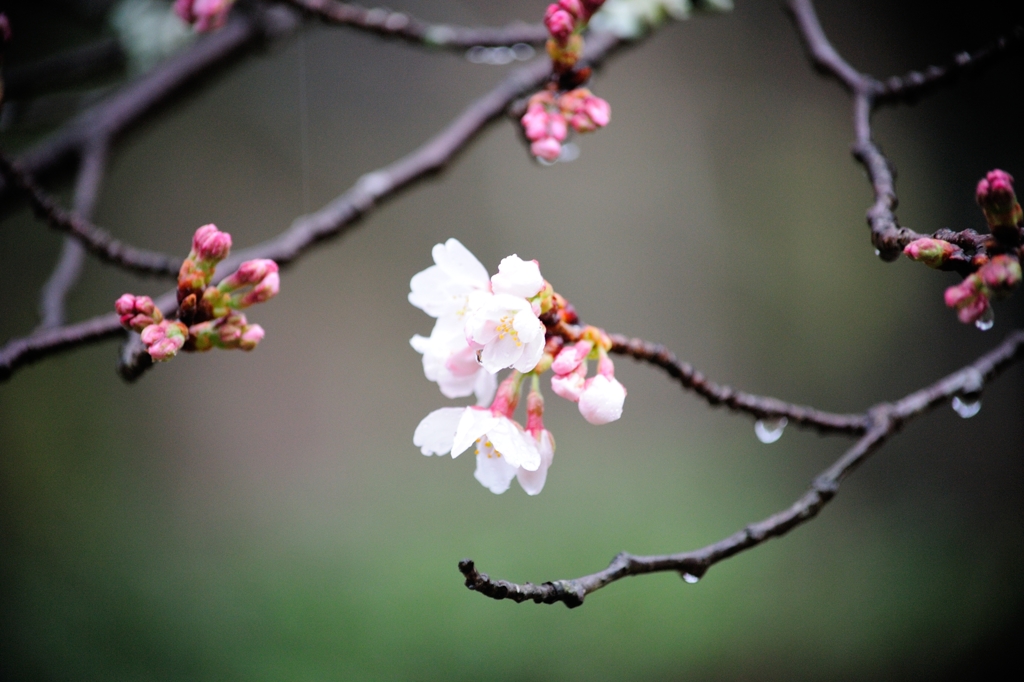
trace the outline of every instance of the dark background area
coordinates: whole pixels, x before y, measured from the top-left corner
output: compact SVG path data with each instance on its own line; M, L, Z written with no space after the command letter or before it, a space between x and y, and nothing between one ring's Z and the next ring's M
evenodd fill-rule
M629 390L624 417L597 428L549 392L547 421L559 444L545 491L531 499L516 487L498 498L473 481L471 459L424 459L410 443L417 421L448 402L425 378L407 338L430 330L430 319L406 303L409 277L430 264L430 246L456 236L491 270L509 253L540 260L543 274L593 325L661 342L720 382L835 411L859 410L920 388L977 357L1024 321L1021 294L996 305L996 326L986 333L958 323L942 303L942 290L957 278L907 261L885 264L874 257L863 218L871 190L851 154L849 101L839 86L814 74L779 3L739 1L733 12L676 22L611 60L591 84L614 111L609 128L578 139L580 159L544 169L529 160L511 120L497 121L443 174L400 194L343 237L320 247L285 273L280 296L250 314L268 333L256 352L181 356L128 386L115 376L115 342L75 350L21 370L0 389L0 667L8 680L717 679L726 680L999 679L1020 674L1024 554L1024 369L1016 365L986 389L980 414L964 421L945 406L907 426L849 480L818 520L714 568L695 586L667 574L621 581L589 597L580 609L490 601L463 588L455 562L468 555L493 576L535 582L593 573L619 551L661 553L702 546L788 505L850 442L789 428L775 445L758 443L748 418L710 409L650 368L618 359L617 374ZM313 22L299 34L225 68L133 130L116 146L95 221L134 244L184 254L194 228L213 221L241 248L269 237L341 193L364 174L409 152L497 82L509 70ZM1000 167L1024 179L1024 58L1020 54L914 105L883 109L875 117L876 139L897 166L901 222L921 232L984 226L973 188L987 170ZM1020 3L973 3L956 12L938 11L936 3L816 2L827 35L854 66L883 78L986 44L1023 18ZM23 335L35 324L36 296L60 250L60 237L21 208L0 224L0 339ZM7 69L113 33L106 2L41 1L4 4L15 31ZM60 117L143 67L131 59L114 75L84 82L0 131L0 148L14 154L48 133ZM468 25L541 18L545 2L396 1L391 5L426 19ZM160 294L167 286L91 262L69 303L72 320L107 311L122 292ZM67 203L68 185L50 185Z

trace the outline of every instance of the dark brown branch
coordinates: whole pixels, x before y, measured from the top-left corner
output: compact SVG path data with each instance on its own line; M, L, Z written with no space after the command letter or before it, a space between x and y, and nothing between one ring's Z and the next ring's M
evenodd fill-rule
M1006 35L998 37L993 43L974 52L963 52L955 55L949 63L941 66L930 66L922 70L913 70L902 76L893 76L885 80L875 99L876 105L894 102L913 102L938 87L952 83L962 75L979 71L1001 58L1014 53L1024 44L1024 26L1014 26Z
M86 252L84 247L79 240L67 235L63 241L62 251L55 269L41 290L40 303L40 329L47 329L59 326L65 322L65 299L80 277ZM100 142L85 152L78 172L73 203L75 213L85 220L91 220L106 167L109 146L104 142Z
M4 156L0 154L0 172L11 188L22 193L28 200L37 215L55 229L62 231L76 238L92 253L102 260L130 270L144 273L176 277L183 259L161 253L135 248L116 239L109 233L76 214L65 211L57 205L55 201L40 189L29 176ZM97 175L95 182L100 181Z
M513 100L544 82L550 75L550 65L540 60L512 72L493 90L472 104L442 131L415 151L390 165L365 175L349 190L317 212L297 219L290 228L275 238L233 254L217 270L224 275L233 272L242 261L255 258L271 258L283 265L293 262L307 249L319 241L340 234L382 201L395 195L397 191L444 168L488 123L501 115ZM81 324L55 329L47 338L52 341L52 347L34 337L12 340L0 349L0 380L8 378L15 369L39 358L86 342L116 334L120 330L116 317L102 315L90 321L89 333L93 335L87 338L80 336ZM585 57L596 65L621 43L619 39L609 34L594 34L589 38ZM166 315L174 312L173 294L160 299L158 303ZM137 376L137 368L123 365L120 372L127 376ZM71 338L61 336L62 330L70 330Z
M34 97L49 91L80 85L84 81L123 68L126 60L124 52L117 39L108 38L45 58L33 63L12 68L4 72L5 98L9 100Z
M564 603L571 608L581 605L587 595L625 577L665 571L677 571L689 582L696 582L714 564L784 534L815 517L836 494L841 482L861 464L886 440L911 419L959 394L976 393L989 380L1024 355L1024 330L1010 333L1003 343L971 364L933 384L896 402L875 406L864 415L870 426L864 435L831 466L815 479L807 492L787 508L717 542L693 551L665 555L641 556L624 553L617 555L606 569L580 578L547 582L538 585L530 583L519 584L503 580L494 580L477 570L473 561L468 559L459 562L459 569L465 577L468 588L495 599L510 599L517 602L531 600L537 603Z
M1001 38L992 46L971 54L961 54L945 67L931 67L923 73L913 72L902 78L890 78L884 83L871 76L857 71L838 54L825 35L810 0L789 0L788 8L816 70L837 79L851 95L853 102L853 120L855 135L852 154L864 167L871 182L875 200L867 212L867 221L871 229L871 237L880 257L887 261L897 260L905 246L916 239L928 236L901 226L895 214L898 203L893 166L872 138L871 117L874 110L882 104L915 99L940 85L952 82L960 74L979 70L1001 56L1011 53L1024 39L1024 30L1017 26L1008 37ZM971 255L985 251L986 237L971 230L957 232L943 230L941 238L956 244L967 252L960 260L949 264L952 269L969 269Z
M328 23L347 26L372 32L382 36L399 38L413 43L458 50L476 46L509 46L520 43L536 44L544 42L548 36L546 28L541 24L513 23L503 27L464 27L441 24L431 24L403 13L381 8L369 9L357 5L336 0L286 0L291 4Z
M630 356L636 359L662 368L685 388L698 394L713 406L724 406L732 410L749 414L758 419L785 417L789 423L812 428L824 433L844 433L854 435L864 434L870 425L870 419L865 414L838 414L821 411L814 408L788 403L772 397L754 395L712 382L688 363L681 362L665 346L612 333L612 352Z

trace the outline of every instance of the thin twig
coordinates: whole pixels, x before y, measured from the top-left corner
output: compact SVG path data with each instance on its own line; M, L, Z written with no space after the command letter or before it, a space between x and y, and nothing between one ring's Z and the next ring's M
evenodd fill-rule
M126 244L116 239L108 232L96 226L81 216L65 211L48 195L41 190L29 176L0 153L0 172L12 188L24 194L38 216L52 227L76 238L91 252L102 260L133 271L176 278L183 259L158 252L140 249Z
M871 423L866 414L836 414L786 402L775 398L750 394L711 381L689 364L678 360L675 355L664 346L639 339L612 333L612 352L629 356L662 368L673 378L679 381L685 389L695 392L713 406L722 405L734 411L750 414L757 419L785 417L788 423L813 428L823 433L841 433L856 435L865 434Z
M519 584L503 580L495 580L477 570L470 558L459 562L459 570L464 576L468 588L495 599L510 599L517 602L553 603L562 602L571 608L581 605L587 595L625 577L665 571L677 571L689 582L696 582L714 564L784 534L815 517L837 493L840 483L905 423L959 394L980 391L982 385L1024 355L1024 331L1019 330L1010 334L1000 345L974 362L937 382L898 401L874 406L864 416L870 425L866 433L834 463L813 481L808 491L789 507L717 542L696 550L668 555L638 556L627 553L618 554L606 569L580 578L547 582L538 585L530 583Z
M63 241L62 252L54 271L41 290L40 303L40 329L49 329L62 325L65 320L65 299L80 277L86 252L85 248L77 238L66 236ZM91 220L98 197L100 187L105 172L108 153L108 144L104 141L100 141L84 153L78 173L73 204L74 212L84 220Z
M509 46L521 43L533 44L542 43L549 36L543 24L530 24L516 22L503 27L465 27L442 24L431 24L403 13L382 8L368 9L357 5L336 0L286 0L291 4L328 23L347 26L372 32L382 36L399 38L414 43L435 47L459 50L476 46Z

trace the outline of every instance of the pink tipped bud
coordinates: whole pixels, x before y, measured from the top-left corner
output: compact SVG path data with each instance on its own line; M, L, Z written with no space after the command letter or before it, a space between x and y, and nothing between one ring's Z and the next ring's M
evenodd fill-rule
M1015 241L1019 234L1015 234L1017 226L1022 222L1024 215L1015 195L1013 187L1013 176L1001 170L993 170L988 173L985 178L980 181L977 187L976 198L993 233L1005 233L1009 236L1013 236Z
M214 224L208 224L197 229L192 241L192 252L198 260L218 262L226 258L232 245L232 240L230 234L219 230Z
M241 301L241 307L247 307L254 304L265 302L279 293L280 283L279 274L275 271L269 273L255 286L253 290L245 295Z
M552 3L548 8L546 12L544 22L551 36L560 44L565 44L573 31L575 22L573 15L558 5Z
M952 244L943 240L928 238L921 238L910 243L904 248L904 252L911 260L922 262L932 268L938 268L944 263L956 252L957 248Z
M216 30L223 27L234 0L176 0L174 6L174 12L185 22L193 25L196 31L201 33Z
M239 338L238 347L245 351L252 351L264 337L265 333L264 329L258 324L251 324L244 328Z
M1000 297L1004 296L1014 289L1020 282L1022 277L1022 271L1020 263L1017 259L1007 255L997 255L979 269L978 274L984 284L991 292L994 297Z
M602 373L586 381L586 385L578 403L579 410L586 420L592 424L599 425L615 421L621 417L626 391L622 384L613 378L609 378Z
M574 402L578 402L584 391L586 384L585 374L586 370L582 364L581 367L582 371L575 371L566 375L556 375L552 376L551 383L552 390L558 395L563 398Z
M183 346L189 335L189 331L182 322L164 320L163 322L149 326L141 333L141 340L145 344L150 355L154 361L166 361L175 355Z
M530 148L533 155L550 162L556 161L559 157L561 153L561 143L553 137L546 137L532 143Z
M521 385L523 375L517 371L513 371L507 378L500 383L497 390L490 409L493 414L511 418L518 404Z
M584 16L584 10L580 0L559 0L558 5L567 12L576 18L580 18Z
M599 353L598 370L597 368L598 374L610 379L614 378L614 363L604 350L605 349L600 349Z
M567 135L567 123L564 117L559 113L552 113L549 117L549 136L560 142L564 141Z
M258 259L244 262L240 265L237 271L222 282L221 287L231 290L236 289L246 284L253 284L258 282L271 273L277 273L279 269L277 265L273 260L265 259ZM225 288L225 283L230 281L232 283Z
M594 95L587 88L578 88L562 95L558 102L560 109L569 119L569 123L578 133L590 132L606 125L610 122L610 105L604 100Z
M156 324L164 320L161 313L149 296L136 296L125 293L115 303L115 310L120 317L120 324L127 329L140 332L150 325Z
M547 136L548 120L548 114L545 106L540 103L533 103L529 105L526 113L521 119L526 137L532 142L539 140Z
M571 346L568 346L562 349L552 364L551 368L554 373L560 375L566 375L576 370L589 354L593 348L593 343L589 341L581 341Z
M979 274L972 274L957 285L947 288L944 295L945 304L949 307L957 310L958 319L963 323L967 324L975 322L985 313L989 306L988 292Z

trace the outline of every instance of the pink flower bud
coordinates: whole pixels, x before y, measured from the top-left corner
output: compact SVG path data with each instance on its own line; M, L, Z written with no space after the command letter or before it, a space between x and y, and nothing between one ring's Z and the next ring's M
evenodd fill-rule
M515 411L518 404L523 375L516 370L504 380L499 385L490 409L493 414L510 418Z
M539 140L547 136L548 122L548 114L544 105L540 103L533 103L529 105L526 113L521 119L526 137L532 142Z
M238 347L245 351L252 351L264 337L265 333L264 329L258 324L252 324L245 327L240 337Z
M183 346L189 335L189 331L182 322L165 320L158 324L151 325L142 331L141 338L142 342L147 346L147 350L154 361L166 361L175 355Z
M592 424L599 425L615 421L621 417L626 391L624 387L616 379L607 377L603 373L598 375L586 381L586 385L578 403L579 410L586 420Z
M562 349L552 364L551 368L554 373L558 375L565 375L570 373L577 369L593 348L593 343L589 341L581 341L571 346L568 346Z
M234 0L176 0L174 6L174 12L185 22L193 25L197 32L207 32L221 28L224 24Z
M957 310L958 319L963 323L968 324L977 321L985 312L989 306L988 292L979 274L971 274L958 285L947 288L944 295L945 304L949 307Z
M574 17L568 11L555 4L551 4L546 11L544 22L551 36L560 44L565 44L574 29Z
M277 273L279 269L277 265L273 260L265 259L258 259L244 262L240 265L237 271L227 278L220 285L220 289L225 290L232 291L247 284L257 283L271 273Z
M535 156L550 162L557 160L561 153L561 143L553 137L547 137L531 143L531 153Z
M608 124L610 120L610 106L604 99L594 96L587 88L578 88L564 94L559 98L558 105L565 116L569 118L569 124L578 132L590 132Z
M928 238L921 238L910 243L904 248L904 252L911 260L922 262L932 268L938 268L944 263L956 252L957 248L952 244L943 240Z
M278 272L274 271L269 273L254 287L252 291L246 294L241 301L241 307L247 307L254 304L265 302L279 293L280 281Z
M527 397L527 423L526 430L536 437L544 430L543 418L544 408L544 399L542 395L535 387L532 387Z
M1022 276L1021 266L1018 260L1005 254L993 257L990 261L980 268L977 274L983 283L992 293L996 297L1001 297L1007 294L1020 283Z
M559 0L559 6L574 17L577 18L582 18L585 11L582 6L580 0Z
M549 129L549 136L560 142L564 141L567 135L567 124L565 118L559 113L553 113L549 115L549 121L548 125Z
M586 386L586 363L581 363L578 367L569 374L552 376L551 383L552 390L558 395L563 398L574 402L578 402Z
M1013 187L1013 177L1008 173L998 169L989 172L978 184L976 194L977 201L980 206L993 233L1004 231L1015 232L1024 215L1015 195Z
M208 224L197 229L192 240L192 251L197 260L218 262L226 258L232 245L232 240L230 234L219 230L214 224Z
M136 296L125 293L115 303L115 311L119 314L121 326L139 332L143 331L148 326L161 322L164 318L149 296Z

